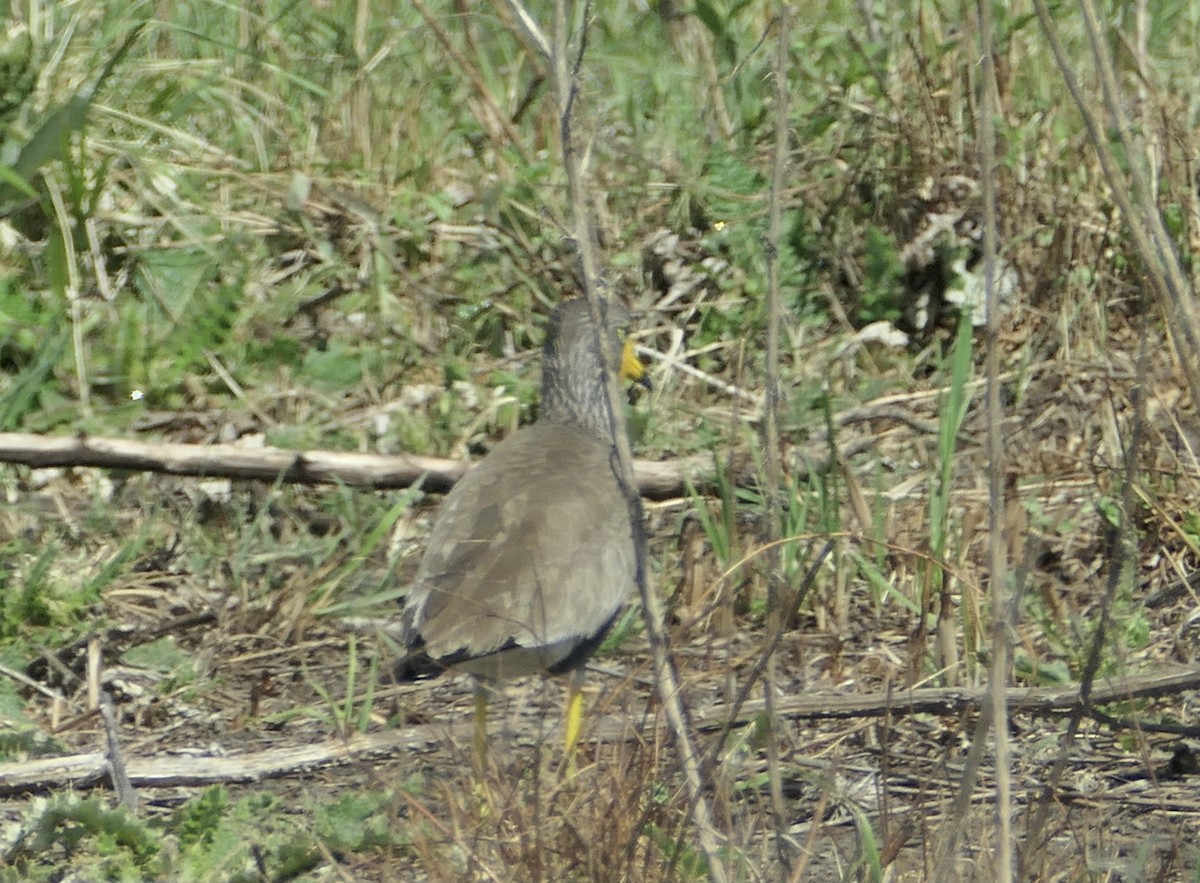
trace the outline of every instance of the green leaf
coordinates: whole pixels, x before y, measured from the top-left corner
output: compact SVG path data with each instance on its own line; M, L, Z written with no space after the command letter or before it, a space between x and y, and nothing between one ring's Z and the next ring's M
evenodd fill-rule
M166 636L154 641L132 647L121 655L121 661L127 665L162 673L170 673L194 669L192 655L180 649L172 636Z
M357 387L361 384L363 376L363 368L359 354L351 350L338 341L332 341L325 350L310 350L305 356L301 369L301 376L322 390L328 392L339 392Z
M162 249L144 252L139 259L137 281L138 287L142 292L158 302L176 324L184 324L202 283L208 278L212 269L212 258L200 249Z
M318 835L329 846L336 850L360 851L366 848L389 845L395 840L389 829L391 798L387 793L350 793L330 805L318 808L316 814L316 827Z
M69 332L64 330L57 333L48 333L34 361L27 365L6 388L0 387L0 431L14 431L20 428L24 417L34 410L44 389L51 377L53 369L59 362L66 350Z
M82 130L95 95L108 77L128 52L143 27L143 23L133 28L94 82L81 87L76 93L50 113L22 148L10 172L19 180L31 181L39 170L49 162L64 158L68 149L70 136ZM0 207L22 191L8 176L0 184Z

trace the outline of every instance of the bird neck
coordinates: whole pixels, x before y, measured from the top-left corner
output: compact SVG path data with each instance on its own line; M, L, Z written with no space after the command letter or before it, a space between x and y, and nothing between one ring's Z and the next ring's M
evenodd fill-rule
M539 422L563 424L579 427L594 437L611 443L614 438L606 380L600 370L600 362L592 346L544 354L542 382L542 397Z

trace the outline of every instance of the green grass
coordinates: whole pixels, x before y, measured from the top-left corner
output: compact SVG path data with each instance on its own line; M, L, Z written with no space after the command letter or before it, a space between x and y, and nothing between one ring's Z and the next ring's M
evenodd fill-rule
M322 860L315 842L341 854L370 852L385 848L402 848L390 825L395 798L387 793L368 791L330 803L311 806L313 829L297 832L282 813L283 802L263 794L236 798L226 788L215 786L200 792L168 816L146 821L123 809L106 809L102 801L66 795L49 800L28 815L18 836L21 846L8 852L0 880L41 881L55 879L56 862L46 860L52 856L96 852L95 872L111 880L172 879L248 881L258 879L256 867L270 866L279 879L299 879Z

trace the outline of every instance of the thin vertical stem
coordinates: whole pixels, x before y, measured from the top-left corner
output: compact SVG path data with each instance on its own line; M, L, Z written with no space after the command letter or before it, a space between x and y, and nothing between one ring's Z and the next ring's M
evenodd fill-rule
M989 576L992 604L992 659L989 682L997 802L995 879L1000 883L1011 883L1013 876L1012 804L1008 712L1005 689L1009 674L1009 604L1008 552L1005 484L1006 462L1002 430L1003 412L1000 375L999 311L996 296L997 209L995 171L995 101L996 91L991 0L977 0L981 67L978 153L983 209L984 282L986 305L986 393L989 506Z
M793 593L783 586L780 545L782 504L780 499L783 483L778 417L781 401L779 370L779 341L781 316L780 289L783 191L786 185L789 127L786 74L788 59L788 3L781 3L777 20L777 50L774 73L776 102L775 138L772 175L769 198L766 249L767 294L767 331L765 365L766 386L762 430L767 491L765 495L767 548L768 634L781 634L789 625ZM775 644L765 650L768 654L764 680L764 703L768 730L766 743L772 811L782 879L786 879L790 863L786 818L779 758L779 735L774 707L775 679Z

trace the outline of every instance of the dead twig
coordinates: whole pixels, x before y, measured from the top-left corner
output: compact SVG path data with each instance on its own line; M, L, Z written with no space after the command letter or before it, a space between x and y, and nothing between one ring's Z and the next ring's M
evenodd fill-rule
M446 493L472 466L467 462L406 454L371 454L314 450L299 452L270 447L246 448L225 444L199 445L165 442L150 442L84 435L50 436L26 433L0 433L0 461L38 468L61 467L95 467L213 478L224 478L317 485L334 484L383 490L409 487L420 482L424 491ZM706 489L712 481L704 476L711 471L711 457L699 456L671 462L635 462L635 473L641 494L651 500L684 496L688 481Z

